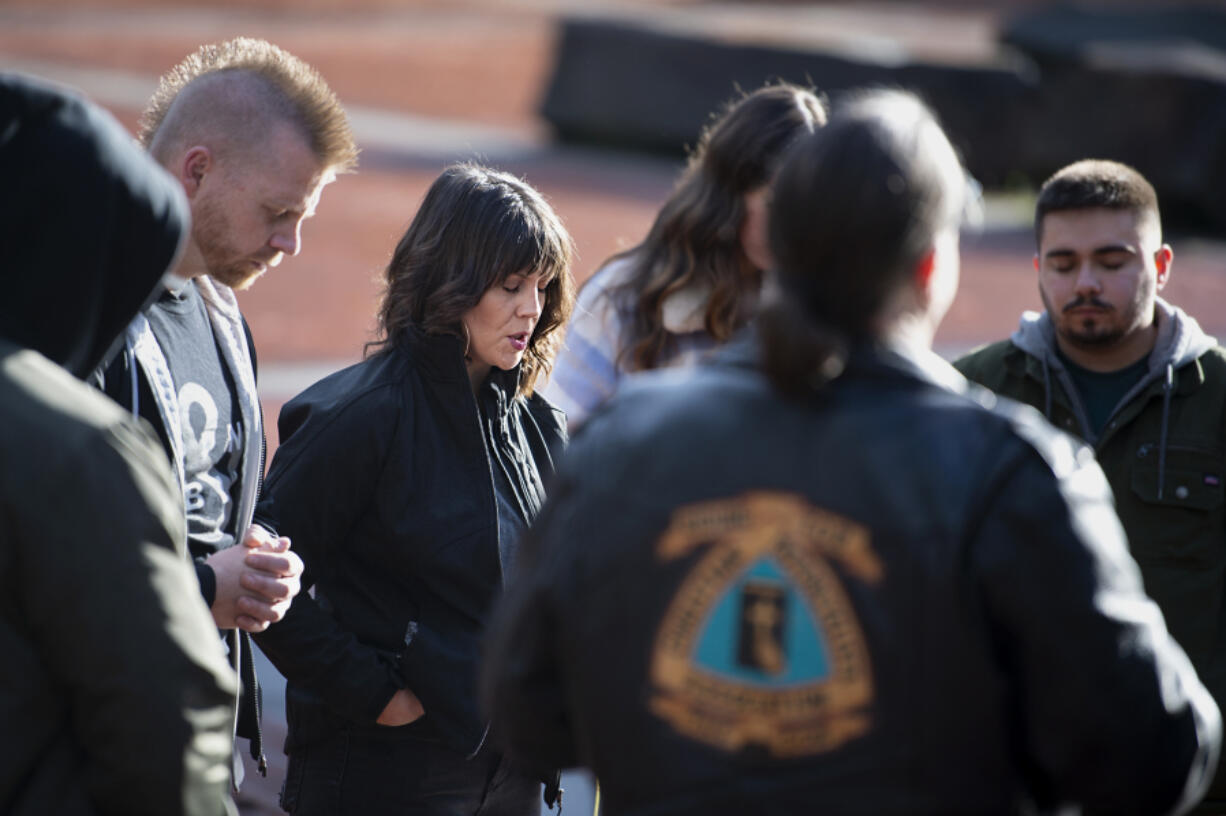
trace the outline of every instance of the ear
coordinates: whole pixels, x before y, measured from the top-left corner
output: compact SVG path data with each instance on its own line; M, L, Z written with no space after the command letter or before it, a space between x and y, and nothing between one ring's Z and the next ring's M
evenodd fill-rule
M1038 253L1035 253L1032 259L1033 266L1036 272L1040 272L1040 259Z
M193 199L198 192L205 178L214 168L214 158L209 147L198 145L190 148L183 153L177 167L177 175L189 200Z
M931 300L931 291L935 276L936 262L936 251L935 247L928 249L915 266L914 275L914 282L916 291L921 301L925 303Z
M1156 271L1156 289L1161 290L1168 281L1173 261L1173 251L1169 245L1163 244L1154 254L1154 259Z

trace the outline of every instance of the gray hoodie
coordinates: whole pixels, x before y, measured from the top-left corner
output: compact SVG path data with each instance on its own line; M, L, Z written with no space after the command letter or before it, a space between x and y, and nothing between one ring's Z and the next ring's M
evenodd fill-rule
M1156 381L1162 381L1164 398L1162 429L1159 445L1159 479L1163 481L1169 425L1171 390L1175 370L1194 361L1217 345L1216 340L1202 330L1196 320L1176 306L1158 297L1155 304L1158 332L1154 348L1149 354L1147 372L1122 398L1112 412L1112 417ZM1025 311L1011 340L1017 347L1041 361L1044 368L1046 399L1044 413L1050 420L1052 392L1050 378L1054 375L1068 396L1078 421L1081 436L1096 447L1100 437L1091 426L1081 398L1064 363L1056 351L1055 329L1048 313ZM1160 484L1159 497L1164 492Z

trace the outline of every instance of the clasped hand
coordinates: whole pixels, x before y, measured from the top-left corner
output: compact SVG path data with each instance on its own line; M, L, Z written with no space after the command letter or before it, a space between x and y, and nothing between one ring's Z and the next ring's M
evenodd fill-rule
M284 617L294 597L301 588L302 560L290 550L290 540L285 537L277 538L259 525L251 525L241 544L216 552L205 560L213 570L216 582L216 591L211 611L217 626L223 629L237 628L254 633L261 632Z

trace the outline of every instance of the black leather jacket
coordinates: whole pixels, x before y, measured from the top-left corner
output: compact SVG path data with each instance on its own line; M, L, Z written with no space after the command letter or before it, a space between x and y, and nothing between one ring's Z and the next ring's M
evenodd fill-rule
M538 494L565 439L564 417L539 397L513 397L518 370L492 372L480 394L499 441L488 450L458 338L409 332L391 349L323 379L285 405L279 417L280 446L272 460L256 519L290 538L306 564L305 584L315 586L316 598L300 593L286 617L257 638L260 646L288 680L289 751L339 727L381 729L374 721L398 688L408 687L421 699L426 716L403 729L407 735L439 738L466 755L480 747L486 723L477 710L475 690L479 641L490 606L502 584L492 467L503 467L511 480Z
M800 401L784 401L753 366L719 363L687 372L656 372L632 380L577 434L522 557L524 569L493 616L484 685L495 731L514 755L560 766L588 765L600 779L605 814L835 813L839 814L1004 813L1077 801L1089 812L1162 813L1204 792L1220 740L1220 714L1144 592L1091 450L1049 427L1039 414L971 386L938 358L862 348L839 378Z

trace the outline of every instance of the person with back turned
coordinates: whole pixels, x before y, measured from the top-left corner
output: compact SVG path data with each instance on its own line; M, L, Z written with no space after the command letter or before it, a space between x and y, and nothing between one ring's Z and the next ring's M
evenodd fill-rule
M871 814L1052 812L1068 803L1089 812L1166 813L1187 807L1207 786L1220 745L1221 715L1144 590L1112 507L1109 488L1089 448L1050 427L1038 413L971 385L931 351L932 336L956 292L966 177L949 141L925 106L903 91L854 94L834 111L829 124L793 147L772 186L769 224L779 283L758 318L758 354L739 349L692 371L650 373L630 381L577 435L536 527L523 546L520 575L493 616L482 690L493 715L491 734L523 761L590 766L600 781L605 814L839 813Z

